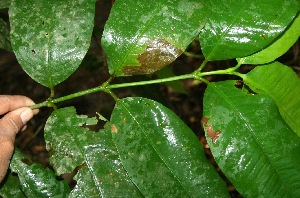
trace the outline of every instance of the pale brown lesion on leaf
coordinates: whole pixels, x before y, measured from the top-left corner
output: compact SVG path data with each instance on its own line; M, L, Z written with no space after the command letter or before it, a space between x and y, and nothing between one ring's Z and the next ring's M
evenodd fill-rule
M117 127L113 124L111 126L111 131L114 133L118 133L118 131Z
M156 39L158 40L153 40L149 41L148 45L145 52L139 55L137 59L139 61L140 65L141 66L125 66L122 71L125 75L151 74L169 64L173 62L177 57L183 53L183 51L170 43L164 39Z
M213 127L214 126L210 125L207 124L209 120L209 118L205 117L204 116L201 120L205 128L206 133L207 131L207 136L212 139L212 143L215 144L216 144L217 138L218 140L220 133L221 135L221 131L220 130L214 131Z

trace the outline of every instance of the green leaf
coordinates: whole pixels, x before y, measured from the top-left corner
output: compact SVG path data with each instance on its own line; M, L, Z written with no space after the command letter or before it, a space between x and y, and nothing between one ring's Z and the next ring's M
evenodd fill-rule
M277 40L270 46L265 49L254 54L246 57L242 60L243 64L263 64L271 62L282 55L288 51L290 47L294 45L294 44L298 39L300 35L300 15L298 15L291 25L281 37Z
M145 197L228 197L226 187L216 172L206 159L203 149L198 139L194 134L176 115L176 114L162 105L152 100L141 98L127 98L118 100L111 117L113 139L118 149L121 160L132 180L141 191Z
M223 81L225 82L210 83L205 93L204 100L204 118L202 119L206 133L208 143L215 159L221 169L233 184L238 191L245 197L300 197L300 140L286 124L282 119L275 103L266 93L262 91L257 94L253 94L246 85L241 91L234 86L235 81Z
M10 4L11 4L11 0L0 0L0 9L5 8L9 8Z
M9 11L11 26L11 40L14 51L19 62L24 70L35 80L41 84L50 88L60 83L70 76L78 67L86 53L90 45L91 36L93 29L93 24L95 5L95 0L67 0L63 1L57 0L49 1L27 0L29 1L19 0L13 0Z
M299 0L250 0L252 1L246 0L212 0L207 2L210 15L208 22L200 33L200 41L203 53L207 60L224 60L234 58L245 57L258 51L270 44L276 37L282 33L291 22L299 10L300 4Z
M5 21L4 20L0 18L0 48L4 49L8 51L12 51L10 42L9 33L9 28Z
M300 87L300 80L296 74L291 68L284 65L278 62L275 62L270 64L262 66L258 66L246 75L243 75L243 79L254 91L259 92L262 90L266 92L276 103L279 109L281 116L290 127L292 129L300 136Z
M199 33L207 18L205 12L204 1L190 0L176 0L170 1L166 0L156 1L141 0L137 1L117 0L114 4L104 30L102 41L103 48L106 54L110 73L119 76L125 75L146 74L152 73L173 62L195 38Z
M12 173L9 173L5 179L1 184L0 187L0 196L4 198L26 198L26 197L23 193L20 188L21 186L20 182L18 177L13 175Z
M36 197L40 198L45 197L67 197L70 191L69 187L65 181L58 181L54 172L49 169L41 167L41 164L33 164L29 166L22 161L26 159L20 151L16 149L11 162L10 167L13 172L17 173L21 184L21 189L23 193L24 193L26 197Z
M53 112L47 121L45 128L45 137L47 148L52 155L50 161L57 173L57 174L61 174L73 171L77 166L79 170L74 179L76 179L77 183L75 187L71 192L70 197L76 197L80 196L89 197L122 197L125 195L129 197L140 197L140 193L128 177L119 159L119 157L111 136L109 123L106 125L105 129L96 133L83 126L94 124L97 122L96 118L89 118L83 115L76 115L76 110L72 107L68 107Z

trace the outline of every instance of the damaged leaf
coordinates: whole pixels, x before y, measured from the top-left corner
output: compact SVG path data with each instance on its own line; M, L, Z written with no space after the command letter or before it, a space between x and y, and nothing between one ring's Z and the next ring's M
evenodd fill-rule
M300 197L300 177L299 173L300 169L299 157L300 149L300 139L289 127L280 116L276 103L265 92L261 90L256 94L251 94L234 86L236 81L225 81L209 84L204 96L204 118L202 120L210 148L215 159L222 171L244 197ZM211 137L210 132L220 130L221 132L215 142L209 140Z
M10 166L12 172L16 173L18 176L20 186L17 186L22 193L27 197L67 197L70 192L70 188L67 183L63 180L58 179L53 171L47 168L43 168L40 164L35 163L28 165L22 161L30 161L17 149L16 149L13 156ZM15 186L19 183L14 183ZM20 193L17 190L16 193Z
M148 1L144 0L136 1L119 0L114 3L104 31L102 41L102 45L106 55L110 73L119 76L127 75L146 74L152 73L173 62L186 48L195 38L199 33L205 22L206 16L204 7L205 1L187 0L178 0L170 1L166 0L158 1Z
M76 197L80 196L87 197L122 197L126 195L129 197L140 197L141 195L139 191L131 181L122 165L116 148L112 140L111 131L110 133L111 127L109 123L105 124L105 128L96 133L85 127L87 124L91 125L92 123L96 124L97 119L81 115L76 115L76 111L72 106L54 111L47 121L45 128L45 137L47 149L51 153L50 162L58 175L71 172L77 168L78 171L74 178L76 181L76 185L70 194L70 197Z
M17 59L21 66L31 78L43 85L51 88L68 78L79 66L90 45L91 37L94 25L95 0L67 0L63 1L55 0L51 1L21 0L13 0L9 12L11 27L11 43Z
M145 197L229 197L225 185L216 172L206 159L203 149L198 139L190 129L172 111L155 101L143 98L130 98L118 100L112 114L111 121L114 126L112 130L113 139L119 152L122 163L135 184L141 191Z
M213 127L212 125L208 125L207 123L209 119L210 118L204 117L203 116L202 120L201 120L204 126L206 133L207 133L207 137L211 139L213 144L215 144L221 132L220 130L215 131L214 132Z
M149 42L145 52L144 53L139 55L138 57L138 61L140 64L140 66L125 66L122 70L125 76L126 75L149 74L153 73L156 71L171 63L181 54L182 54L182 51L166 41L167 40L160 39L158 40L154 40Z

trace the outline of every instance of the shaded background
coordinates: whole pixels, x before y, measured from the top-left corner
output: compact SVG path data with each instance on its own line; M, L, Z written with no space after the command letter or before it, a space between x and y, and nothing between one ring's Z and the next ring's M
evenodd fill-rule
M185 80L176 85L177 88L184 89L186 93L180 93L169 86L164 84L127 88L113 90L119 98L130 96L140 96L156 100L173 110L196 134L205 149L206 155L221 175L227 182L229 191L232 197L241 197L231 184L226 179L214 161L204 136L204 132L201 124L203 96L206 86L204 83L198 83L193 80ZM100 46L102 32L112 4L110 0L97 2L96 8L95 27L93 36L91 40L91 46L86 56L77 71L70 76L66 81L56 87L55 92L55 97L59 97L98 86L104 82L109 78L105 57ZM50 93L49 89L33 81L22 69L19 65L13 53L2 50L0 50L0 94L19 95L24 95L29 97L37 103L45 101L49 97ZM29 123L26 131L18 134L16 141L16 146L20 148L32 161L41 163L45 167L51 168L49 164L49 154L46 150L43 134L43 129L46 121L52 111L52 108L42 108L39 114L32 119ZM75 106L78 114L85 114L91 116L95 116L97 111L109 120L115 102L111 96L99 92L57 104L58 107L71 106ZM183 55L168 67L177 75L190 73L201 65L203 58L194 58ZM299 40L287 53L278 59L281 62L290 66L300 75L300 54L299 52L300 44ZM213 70L224 69L236 65L235 59L226 61L209 62L204 70ZM156 74L151 75L117 78L111 83L119 83L144 80L157 78ZM186 51L201 55L200 43L196 39L189 47ZM236 77L223 75L207 76L208 81L218 81L230 79L239 79ZM0 10L0 17L8 21L7 8ZM246 73L251 70L253 66L244 65L239 72ZM72 183L71 178L66 178Z

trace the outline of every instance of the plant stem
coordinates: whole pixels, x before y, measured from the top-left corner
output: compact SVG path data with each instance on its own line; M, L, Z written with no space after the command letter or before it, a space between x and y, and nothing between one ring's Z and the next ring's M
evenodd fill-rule
M185 55L192 58L204 58L204 56L202 55L195 54L185 51L184 54Z
M128 87L145 85L161 83L180 80L189 79L196 79L204 82L208 84L209 82L203 78L201 77L209 75L225 74L236 75L241 77L243 75L234 71L238 68L239 68L242 63L242 61L241 61L234 67L223 70L212 71L208 72L200 72L199 69L194 72L190 74L188 74L177 76L167 78L144 81L126 83L118 84L109 84L114 77L109 78L108 80L101 85L97 87L82 91L58 98L54 99L50 98L47 100L41 103L31 106L30 107L31 109L35 109L47 106L52 108L54 104L57 103L75 98L85 95L93 93L102 91L107 93L111 95L115 100L118 100L117 96L110 90L114 89ZM207 62L208 61L204 61L201 66L200 68L205 66Z
M197 77L193 74L185 74L187 75L176 76L162 79L158 79L146 81L135 82L127 83L117 84L109 85L105 88L109 89L113 89L127 87L137 86L144 85L154 84L166 82L173 81L188 79L194 78Z
M54 99L50 99L49 101L46 101L29 107L32 109L35 109L47 106L52 103L53 104L57 103L71 99L85 95L90 94L95 92L104 91L106 87L100 86L98 87L97 87L86 90L72 94L58 98Z
M129 83L115 84L110 85L108 84L111 80L111 78L100 86L86 90L72 94L58 98L54 99L50 99L44 102L34 105L29 108L34 109L35 109L47 106L51 106L52 108L52 104L58 103L64 101L78 97L89 94L102 91L107 93L110 94L115 100L119 99L109 90L113 89L127 87L138 86L143 85L154 84L172 81L187 79L191 78L195 78L197 77L193 74L185 74L187 75L176 76L168 78L152 80L148 81L133 82Z
M208 61L208 60L205 59L202 63L200 67L195 71L200 72L201 72L201 71L206 65Z

